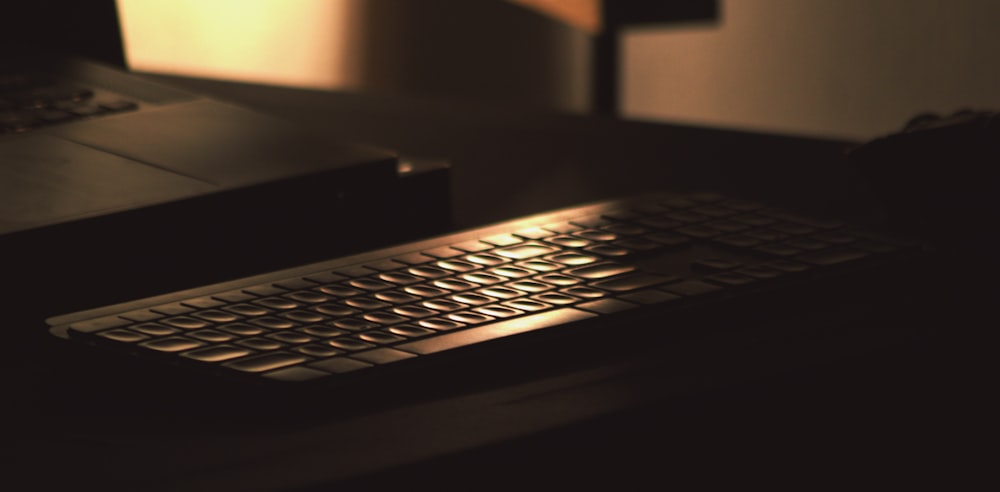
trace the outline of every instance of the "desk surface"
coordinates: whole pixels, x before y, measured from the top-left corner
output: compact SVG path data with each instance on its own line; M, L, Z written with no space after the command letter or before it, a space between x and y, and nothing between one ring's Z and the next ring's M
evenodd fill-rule
M847 355L851 363L825 364L839 342L847 349L859 330L844 338L775 341L752 336L711 341L655 354L658 364L654 371L635 371L652 355L476 389L445 389L419 398L390 398L368 408L345 408L321 418L305 418L293 408L278 412L283 425L263 425L256 414L220 416L196 401L165 400L113 385L91 385L102 369L72 367L81 361L53 341L38 364L19 367L4 379L8 389L3 468L43 490L72 485L109 490L309 491L330 483L365 489L432 483L454 489L523 486L635 485L694 478L710 482L754 475L788 479L802 471L818 481L853 480L870 471L896 483L945 477L934 469L966 444L953 436L975 429L954 429L956 394L926 342L890 347L878 354ZM867 206L848 193L851 181L841 158L851 143L556 114L540 110L309 91L165 78L172 82L329 130L331 136L389 147L411 156L450 159L453 167L453 201L456 226L471 226L576 203L666 187L712 188L830 213L863 214ZM830 323L833 330L863 319L888 325L941 314L911 310L904 316L862 303L813 314L794 322ZM948 320L968 321L950 312ZM65 356L65 363L42 363Z

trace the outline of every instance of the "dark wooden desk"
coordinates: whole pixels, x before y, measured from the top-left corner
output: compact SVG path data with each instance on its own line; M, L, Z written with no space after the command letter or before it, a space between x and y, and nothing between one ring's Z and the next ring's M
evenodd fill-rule
M326 418L300 418L293 407L274 415L282 425L266 425L259 416L214 414L198 401L158 401L156 396L113 385L91 388L92 378L104 375L99 368L73 366L82 362L53 340L37 364L5 376L9 416L4 428L4 469L28 484L11 490L81 488L89 490L288 491L418 488L478 489L604 486L665 488L694 478L702 482L810 479L808 483L853 482L872 472L892 486L941 478L936 467L965 443L952 435L949 386L925 339L907 341L874 354L850 354L849 339L767 340L750 335L659 352L655 371L636 373L635 361L596 362L589 368L481 388L394 399L365 410L333 412ZM476 225L579 202L667 187L719 189L780 203L794 203L817 212L863 215L868 205L851 194L841 154L851 143L556 114L536 109L491 107L470 103L407 100L386 96L326 93L195 80L171 80L258 109L328 129L331 138L365 141L417 157L448 158L453 164L453 199L456 226ZM904 316L863 305L857 311L879 323L911 322L918 310ZM840 305L829 312L814 312L807 322L849 323ZM827 361L839 342L846 351Z

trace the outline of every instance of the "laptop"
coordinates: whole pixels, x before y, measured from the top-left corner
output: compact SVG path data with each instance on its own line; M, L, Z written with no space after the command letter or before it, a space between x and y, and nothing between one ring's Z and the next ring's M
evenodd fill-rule
M373 200L392 200L400 177L398 156L389 150L347 141L213 98L151 81L125 69L115 1L87 2L38 1L7 6L7 19L20 19L0 33L3 55L0 59L0 245L4 252L4 269L31 285L40 269L65 272L67 279L104 277L113 282L135 285L131 293L143 292L141 275L155 275L163 281L148 291L244 273L242 265L271 266L298 261L339 248L361 247L365 244L329 239L330 230L312 226L322 219L349 229L372 220L391 225L395 216L383 217L383 209L367 206ZM256 233L267 225L297 231L304 246L289 252L280 237ZM74 284L60 297L88 302L86 285ZM399 234L399 228L385 227L385 235ZM52 285L39 285L38 290L53 291Z

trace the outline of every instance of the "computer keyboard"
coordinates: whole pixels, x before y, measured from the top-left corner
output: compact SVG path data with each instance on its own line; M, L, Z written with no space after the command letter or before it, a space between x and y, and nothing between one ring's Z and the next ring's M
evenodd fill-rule
M609 201L570 208L291 269L51 318L47 321L53 334L124 354L206 372L281 385L346 381L357 375L419 366L421 362L503 341L507 357L517 357L517 342L545 332L572 338L577 326L613 327L615 318L655 310L660 316L757 292L796 288L816 279L920 254L921 245L856 229L838 220L810 218L756 202L710 193L664 193Z
M138 103L116 95L50 76L24 72L8 72L0 71L0 134L9 133L21 133L45 126L108 115L138 109Z

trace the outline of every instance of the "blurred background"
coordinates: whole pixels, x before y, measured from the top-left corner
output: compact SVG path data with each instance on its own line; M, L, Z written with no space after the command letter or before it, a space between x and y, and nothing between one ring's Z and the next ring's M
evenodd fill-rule
M832 138L867 139L896 130L910 117L925 110L946 113L962 108L1000 108L1000 69L995 62L995 50L1000 44L1000 2L989 0L425 0L118 0L128 64L133 70L309 88L456 98L545 107L573 113L599 113L637 119Z

